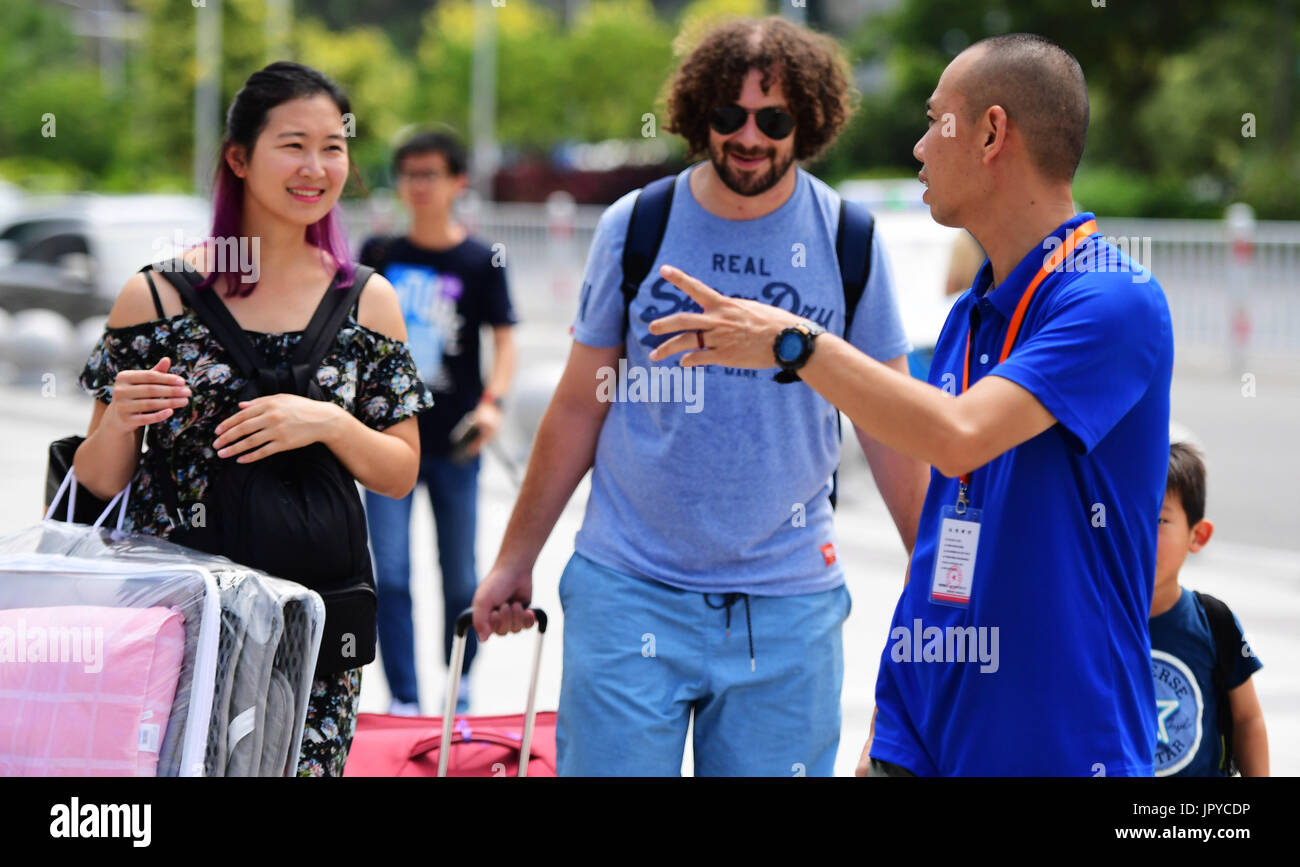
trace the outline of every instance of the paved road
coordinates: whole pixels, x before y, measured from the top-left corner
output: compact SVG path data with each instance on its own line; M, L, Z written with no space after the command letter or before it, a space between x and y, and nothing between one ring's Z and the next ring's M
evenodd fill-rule
M1258 380L1256 398L1243 398L1235 378L1179 374L1174 385L1174 416L1197 433L1211 451L1210 510L1220 529L1204 553L1189 558L1184 584L1224 597L1237 612L1265 666L1255 679L1269 726L1273 769L1277 774L1300 775L1300 595L1300 540L1291 528L1296 472L1290 442L1300 404L1300 385L1267 378ZM845 628L846 672L843 696L844 719L836 773L851 774L870 719L877 662L902 580L905 559L881 501L872 488L855 445L842 473L843 501L837 520L854 608ZM53 438L84 430L90 406L62 376L51 398L30 389L0 388L0 470L5 496L0 499L0 535L38 521L47 445ZM558 700L563 624L556 587L580 522L586 493L584 485L562 516L535 572L535 601L553 614L543 662L538 706L552 709ZM444 670L441 658L441 605L432 532L417 533L413 561L419 668L425 712L439 713ZM523 706L532 638L493 638L481 652L473 676L475 714L515 712ZM490 565L514 500L514 488L500 462L488 459L483 472L478 552L481 570ZM386 709L387 691L379 664L366 668L361 707L372 712ZM413 519L416 527L432 527L428 500L418 497Z
M1278 370L1254 375L1254 397L1244 396L1242 377L1218 373L1178 374L1172 393L1172 415L1176 423L1190 429L1207 454L1207 514L1216 524L1216 539L1232 542L1300 552L1300 537L1288 503L1296 502L1300 489L1300 376Z

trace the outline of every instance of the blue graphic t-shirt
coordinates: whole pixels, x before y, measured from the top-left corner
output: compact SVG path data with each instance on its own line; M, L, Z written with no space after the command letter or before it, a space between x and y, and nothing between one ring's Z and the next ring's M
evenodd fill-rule
M402 308L407 330L407 345L421 377L434 395L434 409L420 416L419 426L422 456L446 456L451 450L450 433L463 416L477 406L483 391L480 368L480 329L484 326L514 325L517 321L509 296L504 265L490 248L472 237L449 249L433 250L418 246L405 237L381 237L370 238L363 246L358 260L382 273L393 285Z
M835 248L840 201L834 190L799 168L793 195L774 212L752 220L730 220L707 213L690 191L689 176L699 163L678 175L669 218L659 252L631 307L625 375L612 370L592 385L611 406L599 436L586 515L575 546L578 553L612 569L693 591L789 595L824 591L843 584L828 496L840 453L836 410L804 383L782 384L772 380L776 369L746 370L716 366L680 368L678 355L652 366L647 354L666 337L648 334L648 322L677 311L699 311L695 302L657 273L668 262L729 296L756 299L795 312L840 335L844 329L844 295ZM635 192L621 198L602 214L591 246L573 336L584 345L607 348L623 343L622 253ZM876 242L871 253L870 277L853 321L852 344L878 360L891 360L911 350L896 307L889 265Z
M1152 651L1151 669L1154 681L1157 713L1155 772L1156 776L1219 776L1222 751L1217 723L1217 697L1213 684L1213 674L1217 661L1216 647L1205 610L1195 593L1184 589L1173 608L1149 620ZM1235 689L1263 666L1242 636L1236 662L1228 678L1228 689ZM1234 614L1234 620L1239 636L1243 631Z

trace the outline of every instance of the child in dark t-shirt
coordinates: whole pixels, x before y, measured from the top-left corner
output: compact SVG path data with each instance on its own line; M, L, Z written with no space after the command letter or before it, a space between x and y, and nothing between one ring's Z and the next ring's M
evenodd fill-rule
M1213 522L1204 518L1206 474L1201 455L1189 444L1174 442L1171 447L1168 483L1158 531L1156 577L1149 622L1157 711L1157 740L1154 766L1156 776L1229 776L1235 764L1244 776L1268 776L1267 737L1262 713L1251 677L1262 665L1245 639L1240 624L1223 603L1202 593L1184 591L1177 580L1187 553L1201 551L1213 533ZM1221 690L1226 692L1227 705L1220 723Z

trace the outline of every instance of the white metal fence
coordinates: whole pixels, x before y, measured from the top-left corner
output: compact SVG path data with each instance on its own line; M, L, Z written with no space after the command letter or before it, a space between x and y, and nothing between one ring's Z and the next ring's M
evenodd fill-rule
M1257 222L1251 241L1234 243L1226 224L1220 221L1110 219L1099 221L1106 235L1149 239L1150 261L1143 259L1167 293L1175 325L1177 344L1182 353L1210 348L1249 354L1300 356L1300 222Z
M1109 237L1128 239L1128 253L1151 270L1169 298L1180 360L1258 356L1300 362L1300 222L1258 222L1248 246L1234 242L1224 221L1099 218L1100 229ZM576 304L584 263L602 206L579 206L559 215L540 204L483 204L464 215L476 235L487 243L502 243L516 305L528 322L568 322ZM363 207L351 209L351 236L358 242L377 223L391 231L398 224L390 219L378 219Z

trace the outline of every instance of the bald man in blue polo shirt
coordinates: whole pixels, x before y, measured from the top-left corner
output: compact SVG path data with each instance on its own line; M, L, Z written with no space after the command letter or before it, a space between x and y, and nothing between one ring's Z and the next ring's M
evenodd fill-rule
M689 350L680 363L779 369L789 388L813 388L885 445L929 462L933 468L909 571L882 654L877 685L877 714L858 771L860 775L1152 775L1156 723L1147 620L1154 576L1157 525L1165 486L1173 347L1168 305L1158 282L1098 234L1092 213L1075 214L1070 185L1084 147L1088 119L1087 84L1075 58L1041 36L1011 34L974 44L948 65L926 107L930 127L914 148L934 220L968 229L989 255L974 284L956 303L938 339L928 385L898 374L809 323L765 305L724 297L687 274L666 266L662 273L701 304L703 313L670 315L651 324L654 334L682 332L657 348L652 361Z

